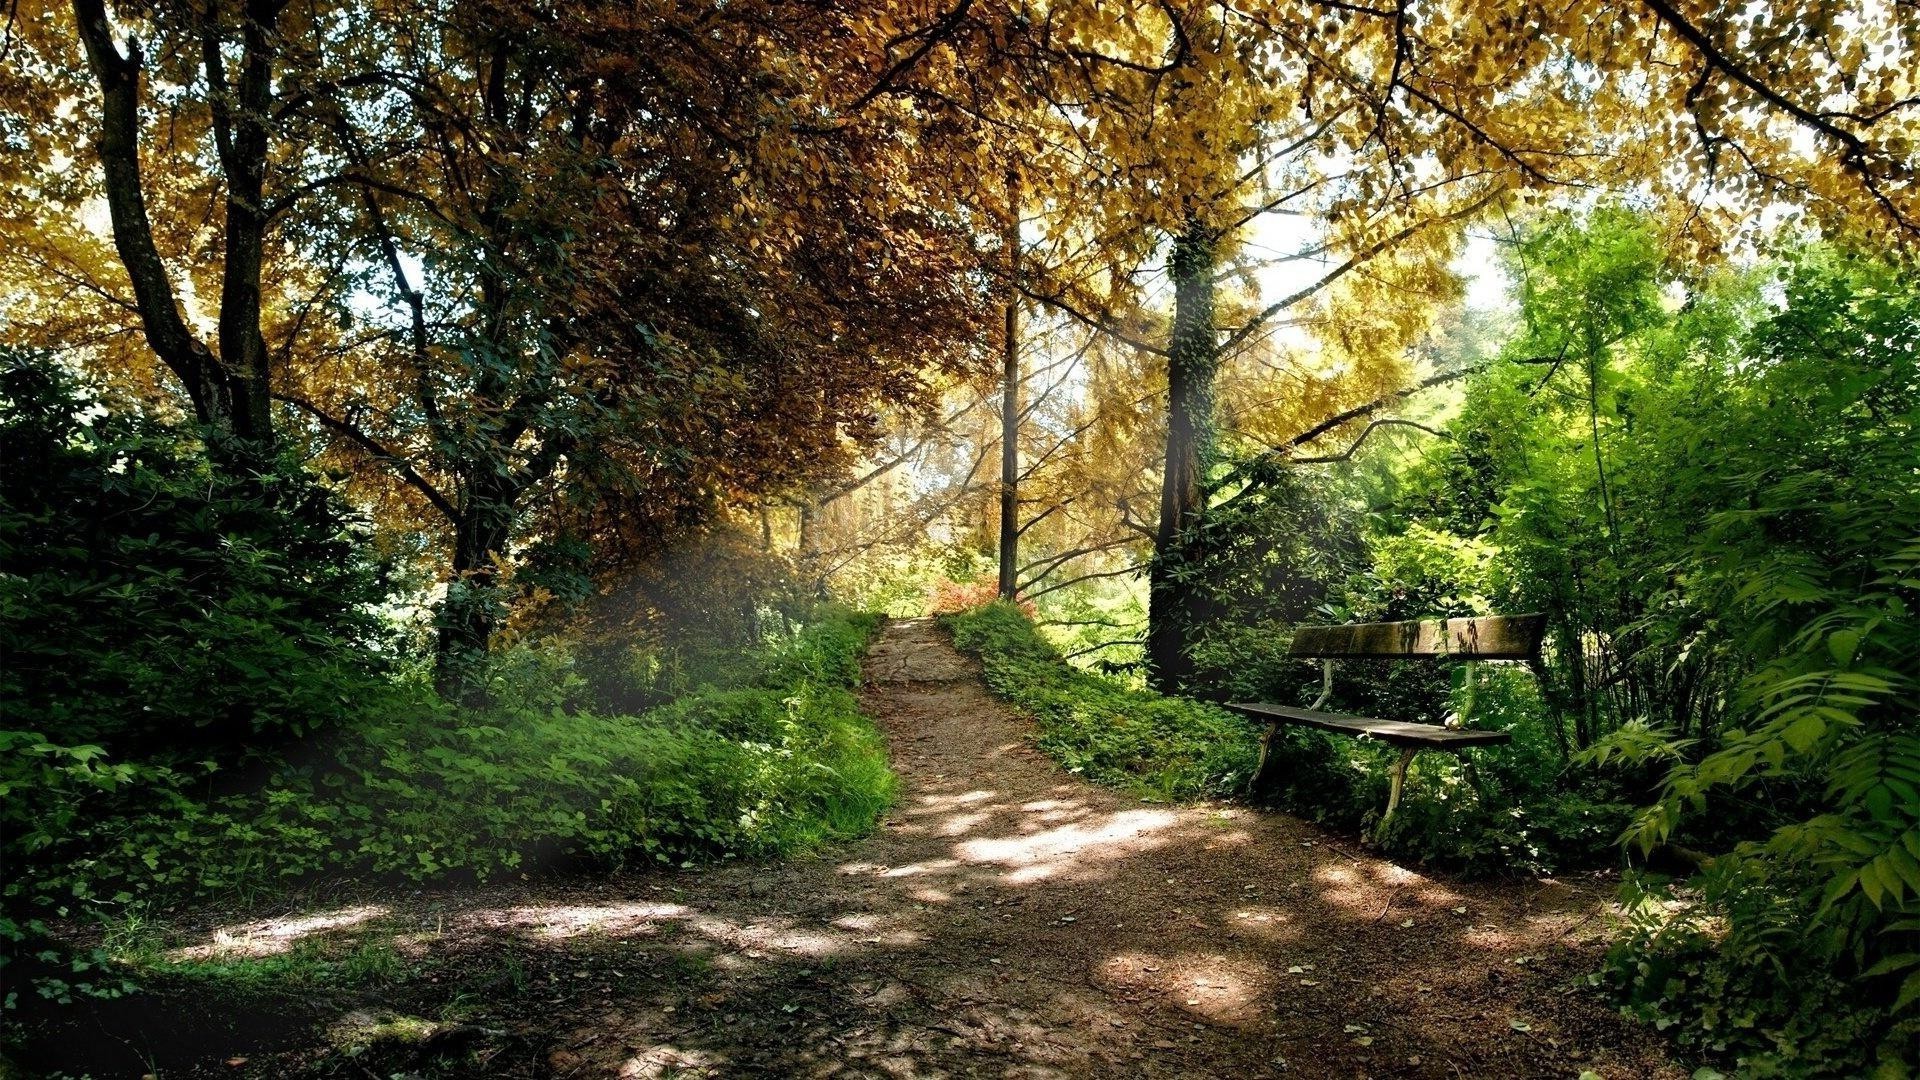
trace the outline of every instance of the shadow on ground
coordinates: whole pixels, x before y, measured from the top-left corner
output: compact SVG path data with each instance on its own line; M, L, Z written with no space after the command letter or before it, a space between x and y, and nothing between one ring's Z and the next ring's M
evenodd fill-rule
M513 1076L1267 1076L1464 1077L1683 1076L1656 1039L1571 987L1592 966L1608 885L1601 881L1447 884L1381 861L1300 820L1238 808L1149 806L1072 779L1028 746L1024 723L985 693L975 670L926 620L891 623L869 658L865 707L882 722L905 785L902 802L868 841L784 863L455 895L414 894L204 930L180 946L182 958L262 957L323 942L391 941L404 966L373 999L316 999L313 1019L336 1037L296 1049L269 1047L240 1064L183 1063L223 1075L365 1075L377 1055L349 1055L340 1032L375 1015L421 1016L458 1056L432 1068Z

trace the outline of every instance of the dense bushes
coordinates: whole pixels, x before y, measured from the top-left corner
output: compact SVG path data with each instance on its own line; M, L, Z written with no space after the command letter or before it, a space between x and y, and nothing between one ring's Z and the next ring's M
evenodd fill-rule
M1920 1066L1920 828L1920 592L1920 294L1911 278L1890 267L1812 251L1781 268L1777 306L1739 335L1735 352L1700 363L1717 385L1712 400L1675 401L1648 426L1663 452L1653 466L1709 515L1680 548L1646 633L1661 638L1684 626L1686 646L1715 658L1726 705L1718 731L1656 725L1624 730L1602 753L1673 764L1658 799L1641 815L1631 837L1645 847L1674 836L1710 836L1721 853L1708 873L1683 891L1659 890L1612 970L1635 1007L1679 1022L1689 1038L1729 1051L1750 1071L1844 1074ZM1751 977L1755 968L1785 973L1799 994Z
M387 663L383 624L371 607L386 595L380 569L364 555L363 525L295 463L272 459L244 472L211 468L188 434L128 410L107 410L52 361L8 354L0 360L0 573L0 694L7 728L37 733L58 746L94 745L117 758L169 763L234 758L245 749L338 724Z
M1448 869L1487 872L1551 869L1617 859L1617 838L1632 810L1602 779L1570 790L1540 720L1540 699L1526 671L1507 668L1483 673L1474 708L1475 726L1514 731L1514 744L1475 750L1472 768L1453 755L1422 754L1411 768L1401 807L1379 841L1387 853ZM988 683L996 692L1036 717L1040 747L1075 772L1152 797L1244 796L1258 757L1258 727L1212 704L1137 690L1071 667L1016 608L997 603L945 619L959 647L982 658ZM1283 728L1273 742L1266 782L1256 796L1305 817L1348 831L1372 830L1386 801L1389 769L1396 752L1379 744L1298 728ZM1249 634L1232 640L1216 637L1205 670L1225 661L1236 644L1250 650L1238 677L1223 676L1217 687L1228 698L1306 702L1318 688L1317 668L1285 659L1285 637ZM1354 684L1364 698L1395 698L1353 705L1391 705L1397 717L1425 707L1444 713L1448 682L1428 665L1400 665L1400 681L1351 663L1337 682Z
M1523 327L1506 350L1518 363L1496 365L1471 386L1461 414L1376 520L1396 548L1487 552L1485 563L1438 574L1490 606L1546 610L1553 618L1544 714L1572 765L1563 782L1575 791L1607 783L1642 808L1627 836L1641 852L1674 842L1713 855L1708 871L1687 882L1636 881L1628 930L1604 977L1631 1009L1756 1075L1847 1075L1910 1068L1920 1024L1920 582L1920 294L1907 271L1816 247L1747 271L1683 280L1668 272L1650 226L1621 211L1551 221L1524 245ZM1419 580L1420 574L1378 560L1373 573Z
M771 854L866 830L894 796L882 744L851 693L875 618L821 606L761 628L755 643L700 665L705 680L680 682L676 700L637 716L609 713L566 637L527 638L492 655L482 675L484 706L444 702L379 611L394 598L352 515L298 465L272 461L251 469L211 468L192 432L96 401L58 365L10 356L0 368L0 596L0 699L6 706L0 760L0 965L25 955L41 988L64 995L70 982L105 989L91 960L46 948L45 918L111 916L127 904L267 894L327 876L475 880L538 867L615 865Z
M457 710L420 689L398 688L373 716L319 743L309 755L276 767L256 788L210 799L176 789L161 807L72 823L42 851L29 881L37 894L96 901L115 889L139 890L148 898L271 888L323 874L484 879L509 871L556 864L612 867L634 862L771 854L865 830L893 798L894 782L878 738L850 691L874 618L827 612L820 621L760 656L757 675L747 685L708 688L640 717L612 717L568 709L564 664L526 665L541 681L512 690L485 712Z
M86 878L87 837L135 815L161 815L241 783L294 739L343 727L385 696L393 660L386 625L373 608L387 593L381 567L365 555L363 524L297 464L285 459L257 461L246 469L211 468L193 433L102 402L61 365L44 357L0 354L0 629L0 964L14 943L35 935L35 917L49 908L64 913L96 895Z
M1233 794L1244 789L1257 759L1257 736L1248 723L1212 705L1135 690L1066 665L1017 606L996 603L943 619L960 648L982 658L987 684L998 694L1034 716L1039 729L1038 746L1073 772L1153 798L1180 799Z

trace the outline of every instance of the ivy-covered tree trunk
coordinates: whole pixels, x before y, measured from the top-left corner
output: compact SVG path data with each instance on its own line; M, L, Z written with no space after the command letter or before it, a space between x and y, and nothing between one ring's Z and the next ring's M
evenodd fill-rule
M1203 602L1193 574L1201 558L1199 527L1205 503L1207 475L1214 453L1213 406L1218 353L1214 308L1215 237L1195 222L1175 241L1169 271L1175 287L1175 311L1169 350L1169 419L1160 516L1149 573L1150 605L1145 659L1149 684L1165 692L1181 689L1189 680L1194 668L1188 650Z

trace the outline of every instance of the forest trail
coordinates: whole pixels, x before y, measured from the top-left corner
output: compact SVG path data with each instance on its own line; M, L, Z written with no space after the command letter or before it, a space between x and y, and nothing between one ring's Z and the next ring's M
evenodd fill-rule
M903 795L874 837L780 863L424 896L293 921L294 933L352 933L354 921L415 932L422 975L388 992L387 1003L426 1016L459 985L479 986L462 1016L503 1043L487 1072L509 1076L1502 1077L1684 1077L1656 1038L1570 986L1595 960L1609 885L1599 881L1447 883L1404 870L1296 818L1238 807L1149 805L1075 779L1030 746L1028 722L997 701L930 619L890 622L868 657L864 707L885 726ZM311 1047L250 1062L271 1072L315 1061ZM223 932L227 943L275 941L273 923Z
M972 663L928 620L892 621L869 655L864 705L884 726L905 789L874 838L815 859L714 872L647 921L614 916L630 930L677 925L714 960L709 973L683 986L673 1014L622 1002L556 1040L578 1075L640 1076L677 1067L724 1075L1538 1077L1686 1075L1665 1063L1659 1042L1567 985L1591 965L1607 889L1548 882L1448 885L1397 867L1297 819L1239 808L1150 806L1073 778L1029 745L1027 724L986 692Z

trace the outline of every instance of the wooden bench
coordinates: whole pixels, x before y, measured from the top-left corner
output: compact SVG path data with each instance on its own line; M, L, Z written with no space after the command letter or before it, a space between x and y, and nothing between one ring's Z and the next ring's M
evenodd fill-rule
M1267 768L1271 741L1281 724L1304 726L1360 738L1376 739L1401 750L1391 776L1388 804L1380 823L1383 828L1398 807L1408 765L1421 749L1462 753L1472 747L1510 742L1510 733L1358 716L1321 710L1332 694L1334 661L1340 659L1467 661L1467 699L1456 719L1462 724L1471 711L1476 678L1473 663L1484 660L1536 660L1547 620L1542 614L1437 620L1298 627L1288 655L1323 660L1323 691L1310 708L1302 708L1260 703L1229 703L1226 708L1267 724L1253 781L1257 786Z

